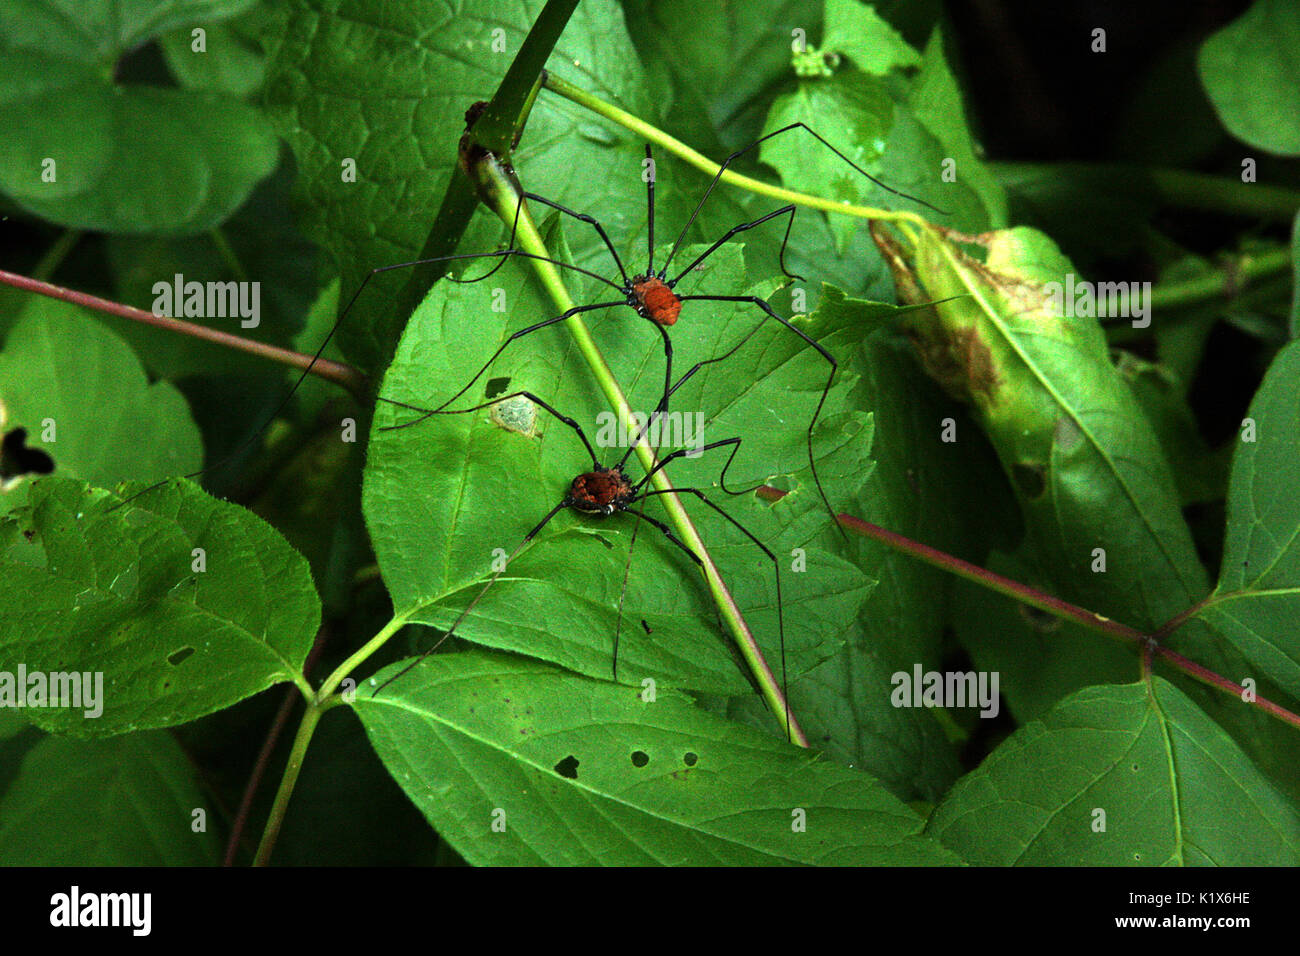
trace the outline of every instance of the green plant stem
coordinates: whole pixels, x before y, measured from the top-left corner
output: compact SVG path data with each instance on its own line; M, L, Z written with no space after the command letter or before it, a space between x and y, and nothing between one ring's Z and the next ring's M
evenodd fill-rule
M333 692L344 679L408 623L408 615L398 613L373 638L336 668L314 693L308 684L305 693L307 703L284 774L260 841L253 865L264 866L269 860L298 777L311 738L321 716L341 701Z
M42 257L33 270L33 278L44 281L49 280L79 241L85 233L79 230L68 229L63 231Z
M1184 280L1157 283L1151 288L1150 305L1152 309L1171 309L1219 299L1230 299L1241 293L1246 285L1268 277L1289 275L1292 268L1291 251L1288 247L1257 254L1249 254L1235 257L1213 271Z
M1103 179L1112 178L1117 185L1123 186L1144 178L1159 198L1169 204L1187 208L1236 215L1253 215L1281 221L1291 221L1300 205L1300 190L1258 183L1245 183L1233 178L1182 170L1121 164L1081 163L1041 164L1018 162L991 162L986 165L1002 181L1036 177L1072 180L1087 177Z
M295 784L302 767L307 749L323 711L314 700L309 702L302 719L278 790L253 862L254 866L265 866L268 862L283 821Z
M788 722L790 741L807 748L808 742L794 715L789 713L782 687L768 664L681 502L674 492L664 469L652 473L651 483L660 494L655 496L663 505L681 539L700 559L709 589L746 662L759 685L762 696L782 727ZM519 200L511 181L490 157L480 167L484 182L484 191L495 211L507 224L518 222L516 237L522 250L541 258L529 259L541 283L561 312L576 307L556 267L547 260L551 257L526 206L519 208ZM579 315L565 319L569 331L607 399L631 434L638 434L638 425L624 394ZM656 460L652 449L644 435L636 446L636 455L648 474L655 468Z
M658 128L548 72L544 77L543 84L546 88L622 126L648 141L659 146L710 176L716 176L721 166ZM885 221L925 223L923 217L909 212L857 206L775 186L729 170L722 173L721 181L740 187L752 192L799 206L857 218Z
M536 94L536 82L577 5L578 0L548 0L511 63L492 100L474 127L473 133L478 145L499 156L508 156L519 133Z
M301 353L249 339L216 329L167 317L39 280L0 270L0 283L25 291L38 294L104 313L217 344L311 373L346 388L361 401L368 395L368 381L360 371L349 365Z
M332 694L342 681L362 663L386 644L388 640L409 623L409 617L416 609L406 612L397 614L372 638L337 667L322 684L316 694L316 703L323 701Z
M225 262L236 281L243 282L248 281L248 275L233 248L230 244L221 228L217 227L210 231L210 237L216 247L219 254Z

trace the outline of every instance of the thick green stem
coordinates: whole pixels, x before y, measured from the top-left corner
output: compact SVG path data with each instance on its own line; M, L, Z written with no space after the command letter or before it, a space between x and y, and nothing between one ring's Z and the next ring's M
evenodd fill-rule
M253 866L265 866L268 862L283 821L297 778L301 770L307 749L322 712L315 702L309 702L298 731L258 849L253 862Z
M709 589L748 666L756 679L766 703L783 727L788 723L790 740L807 748L807 740L793 714L789 713L782 687L765 659L738 606L728 590L684 507L672 488L664 469L652 473L651 483L659 493L655 497L661 502L680 538L700 559ZM567 311L576 307L556 267L547 260L551 257L526 206L518 208L519 200L508 177L488 158L480 164L484 191L499 216L508 224L517 222L517 240L521 249L539 258L530 260L542 284L560 311ZM591 369L607 401L614 408L630 434L638 434L640 429L625 396L580 316L571 316L566 323L580 352ZM648 474L654 469L656 461L653 449L644 435L635 447L638 459Z

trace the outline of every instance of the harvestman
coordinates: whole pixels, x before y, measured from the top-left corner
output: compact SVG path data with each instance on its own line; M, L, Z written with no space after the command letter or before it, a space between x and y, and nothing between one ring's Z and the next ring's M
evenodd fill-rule
M509 256L545 261L594 279L621 294L621 299L580 305L512 333L466 384L428 414L443 412L473 386L511 344L528 335L583 313L626 305L652 324L661 336L665 359L664 398L651 416L651 422L666 412L667 395L705 366L730 358L762 325L754 327L725 352L696 363L672 386L673 348L667 329L677 322L686 302L722 302L752 304L814 349L829 364L829 373L807 427L806 440L810 471L820 497L834 525L836 514L823 488L813 456L813 432L835 378L839 365L827 350L756 295L679 295L673 290L682 279L735 236L781 216L789 216L778 256L781 271L789 279L803 279L786 268L784 257L797 208L793 203L733 227L669 279L669 268L686 235L729 165L764 141L796 129L804 130L865 178L889 192L914 201L943 215L943 211L920 199L895 190L870 175L803 122L796 122L767 134L728 156L719 167L658 270L654 268L655 182L650 145L646 145L647 170L648 252L646 271L630 277L603 225L593 216L573 210L535 193L520 192L507 249L489 252L457 254L409 261L376 268L367 274L349 300L334 327L343 321L372 277L398 269L468 259L495 258L502 260L482 277L470 280L447 277L454 282L479 282L493 274ZM616 265L622 283L575 265L513 248L519 215L525 200L538 202L593 227Z

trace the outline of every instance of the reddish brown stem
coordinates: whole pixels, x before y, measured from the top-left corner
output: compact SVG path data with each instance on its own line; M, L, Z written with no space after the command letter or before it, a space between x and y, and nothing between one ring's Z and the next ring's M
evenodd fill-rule
M1300 728L1300 716L1263 697L1255 696L1253 701L1245 701L1246 689L1241 685L1237 684L1175 652L1157 644L1154 647L1154 653L1193 678L1228 694L1235 695L1244 701L1253 703L1280 720Z
M1193 614L1204 602L1193 606L1151 635L1065 601L859 518L841 513L836 516L840 527L881 543L895 550L1053 615L1134 645L1143 655L1143 677L1149 677L1152 655L1160 657L1192 678L1261 708L1276 718L1300 728L1300 716L1263 697L1245 700L1245 688L1160 645L1157 637L1167 634ZM787 493L766 485L757 490L757 496L769 501L777 501Z
M368 389L367 379L359 370L349 365L259 342L213 328L155 314L151 312L0 269L0 283L83 307L203 340L251 354L313 374L342 386L363 401Z

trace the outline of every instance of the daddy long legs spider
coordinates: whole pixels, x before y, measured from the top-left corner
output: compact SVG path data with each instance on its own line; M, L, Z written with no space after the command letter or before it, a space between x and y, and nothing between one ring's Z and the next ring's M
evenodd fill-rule
M635 516L632 542L641 521L660 531L666 540L703 570L703 560L668 524L643 510L646 502L668 492L646 487L655 474L679 458L729 448L733 458L742 438L733 437L701 444L698 448L683 448L664 456L637 481L628 473L627 466L635 447L632 443L613 464L604 464L598 450L579 423L531 391L519 390L472 407L435 413L403 402L389 401L423 414L418 418L376 427L379 433L400 431L426 423L427 417L471 415L522 398L542 409L579 438L591 467L566 480L566 493L537 520L507 554L504 547L491 549L494 573L463 608L435 644L373 690L375 694L404 675L456 633L493 586L549 524L565 510L574 513L583 525L600 524L624 513ZM777 647L781 655L782 702L786 683L784 610L779 563L774 552L747 527L710 499L700 487L683 486L671 490L682 497L697 499L736 530L772 564L776 612ZM610 657L610 675L618 681L619 645L628 572L624 571ZM537 444L533 436L493 428L506 442ZM571 576L576 564L584 571L587 561L581 560L551 570L552 576ZM532 605L529 612L533 618L546 617L548 608ZM596 542L588 539L581 547L591 550ZM486 559L490 550L480 545L479 551ZM515 576L515 582L526 581L529 575ZM652 631L642 618L647 634ZM476 579L481 580L482 566Z
M762 318L746 337L770 319L799 338L825 362L829 371L808 421L806 443L810 473L821 501L834 524L835 513L818 474L813 446L813 434L840 366L830 352L756 294L678 294L677 285L738 235L784 216L787 222L777 257L781 271L789 280L802 278L787 270L784 259L797 207L791 203L727 230L684 267L673 271L672 264L710 195L732 163L768 139L801 129L858 173L888 191L941 212L930 204L893 189L870 175L803 122L797 122L771 132L729 155L721 164L657 269L655 265L655 169L648 143L643 174L647 192L647 263L645 271L630 275L604 226L596 217L572 209L536 193L520 192L506 249L491 252L458 254L393 264L372 270L361 282L338 317L340 323L346 318L372 277L395 270L440 263L490 258L500 260L488 273L475 279L451 279L460 282L479 282L493 274L510 257L543 260L592 279L614 290L620 298L579 305L511 333L470 379L430 413L444 411L467 392L511 345L534 333L584 313L627 306L653 326L661 337L665 363L664 395L673 381L673 345L668 330L693 303L739 304L759 309ZM592 227L614 263L619 279L609 279L592 270L515 248L514 241L524 204L531 200ZM711 363L723 361L738 350L744 338L726 350L695 362L677 382L682 384ZM662 405L651 414L658 416L666 410Z

